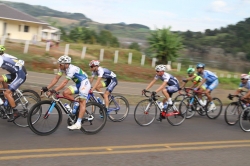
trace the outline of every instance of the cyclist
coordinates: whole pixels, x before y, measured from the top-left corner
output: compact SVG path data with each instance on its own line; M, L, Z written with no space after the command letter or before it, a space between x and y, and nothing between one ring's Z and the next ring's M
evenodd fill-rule
M109 106L109 101L108 97L109 95L114 89L118 83L116 76L116 74L112 71L109 70L109 69L98 66L100 65L100 62L97 60L92 60L89 64L90 68L92 72L92 76L90 79L90 83L92 83L94 79L95 75L96 76L98 77L95 84L92 88L92 90L96 90L100 92L101 91L100 88L107 87L107 88L103 95L106 108L107 110ZM105 81L101 81L102 78L106 79Z
M71 126L66 127L72 130L81 128L81 122L86 110L86 101L89 91L91 87L87 74L81 69L75 65L71 64L71 58L68 56L64 55L60 57L59 57L58 61L59 65L59 71L58 73L49 85L45 87L42 87L41 91L46 92L51 88L58 82L64 72L65 76L66 74L66 79L58 86L53 90L52 91L56 92L60 90L66 86L69 81L70 80L74 81L76 85L72 85L67 88L63 91L63 96L71 100L75 100L73 94L78 94L79 92L80 97L79 101L80 107L79 115L76 123ZM52 95L49 92L48 95Z
M203 78L200 84L196 87L198 89L202 87L200 86L204 86L206 89L205 93L207 97L209 102L210 102L209 111L217 109L216 108L216 107L214 103L212 102L211 91L215 89L218 85L219 81L218 82L218 77L212 72L208 70L204 70L205 66L206 65L202 63L198 63L196 67L197 69L198 74L197 72L197 74Z
M0 45L0 55L3 56L7 57L15 61L16 62L18 62L22 64L22 69L25 73L27 76L27 72L26 69L24 65L24 61L20 60L16 57L5 53L4 51L6 50L4 46L2 45ZM8 83L11 83L16 77L16 75L14 74L5 74L3 75L5 78L7 80L2 83L3 84L3 88L7 89L8 87Z
M11 109L9 113L8 112L9 116L8 122L13 122L16 118L20 116L18 110L15 108L16 106L14 99L12 96L12 93L17 89L25 82L26 78L26 71L24 67L23 68L24 62L23 60L18 60L17 58L10 55L4 53L5 49L5 47L1 45L0 46L0 67L3 69L7 70L10 74L5 74L1 76L0 77L0 82L2 82L3 86L7 89L4 93L5 98L7 99L11 107ZM9 85L6 83L10 83Z
M247 74L241 74L241 83L239 84L239 88L235 91L235 95L237 95L243 91L243 88L248 90L246 94L241 97L241 101L242 100L249 98L250 98L250 84L249 75ZM243 119L246 120L247 120L247 116L248 112L246 110L243 116ZM248 105L249 105L249 102L245 103Z
M194 88L198 86L202 80L202 77L197 75L195 72L195 68L188 68L187 70L188 78L184 80L183 79L183 84L180 89L182 89L186 85L188 81L192 81L193 83L191 87L189 88ZM200 94L206 90L205 86L202 85L201 88L198 89L194 89L198 91L198 92L202 92L200 93L198 93L197 96L198 96L200 100L198 101L203 105L205 105L205 103L203 103L202 99L202 95Z
M145 93L145 91L151 88L158 79L162 80L164 82L152 93L158 93L156 92L162 91L162 92L165 97L162 102L164 103L164 109L168 109L166 108L170 105L173 105L172 99L171 98L172 94L178 91L180 87L179 84L178 80L173 76L170 74L165 72L166 68L164 64L163 66L162 64L155 67L156 73L156 74L154 78L145 89L143 89L142 93Z

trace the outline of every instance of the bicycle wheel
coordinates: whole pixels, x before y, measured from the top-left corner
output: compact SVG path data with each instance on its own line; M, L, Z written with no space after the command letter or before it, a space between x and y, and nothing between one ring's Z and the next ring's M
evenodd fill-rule
M34 96L23 94L25 95L23 95L19 98L16 100L16 108L18 111L20 115L18 118L13 121L14 124L20 127L28 127L27 118L26 120L29 111L31 107L35 105L35 104L39 102L39 99L38 99ZM38 110L39 112L37 113L41 114L41 110L39 108ZM34 120L33 123L34 123L38 120Z
M41 102L41 97L40 96L36 91L28 89L23 89L25 90L20 90L23 95L25 94L28 95L35 96L39 102L40 100Z
M109 105L108 112L108 116L111 121L116 122L120 122L124 120L127 116L129 112L129 104L126 98L122 96L114 96L114 98L110 100Z
M167 114L166 114L168 122L172 125L175 126L177 126L183 123L186 118L187 114L187 112L184 108L184 110L178 109L175 105L175 103L173 103L173 106L169 109L167 109Z
M187 97L185 98L181 101L181 102L179 106L179 110L182 112L186 112L186 118L189 119L193 117L195 113L195 111L193 105L190 104L190 102L192 98L191 97Z
M157 114L157 107L154 102L150 101L149 99L145 99L145 100L140 101L135 108L134 114L134 118L137 124L139 124L141 126L147 126L151 124L155 119Z
M222 103L219 98L213 98L212 101L207 104L206 109L206 113L207 117L211 119L215 119L221 114L222 108Z
M173 100L174 103L175 101L175 105L178 109L182 101L186 96L187 98L187 96L183 94L180 94L176 96Z
M53 102L49 100L44 100L34 105L30 110L27 118L28 124L31 130L38 135L44 136L49 135L56 131L60 124L62 120L62 114L61 110L59 106ZM35 121L36 121L36 123L32 123ZM42 111L37 111L40 110Z
M81 131L85 133L86 134L95 134L102 130L106 123L107 119L106 110L101 104L94 102L89 102L87 103L86 104L86 111L82 121L82 126Z
M226 107L224 115L225 122L229 125L234 125L238 122L241 111L242 113L242 109L241 106L237 103L239 102L233 102L231 103Z
M240 115L239 120L240 127L243 131L248 132L250 131L250 108L248 107L246 108L242 111Z

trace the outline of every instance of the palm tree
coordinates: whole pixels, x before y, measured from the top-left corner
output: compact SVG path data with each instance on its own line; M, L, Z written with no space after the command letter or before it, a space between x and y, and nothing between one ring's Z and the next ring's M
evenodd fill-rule
M170 30L170 26L169 28L157 29L157 30L152 32L151 35L148 39L150 47L149 48L152 53L153 53L153 57L159 58L158 59L158 63L162 63L166 65L167 61L171 61L175 60L175 58L179 56L179 51L183 48L182 39L178 34L172 33Z

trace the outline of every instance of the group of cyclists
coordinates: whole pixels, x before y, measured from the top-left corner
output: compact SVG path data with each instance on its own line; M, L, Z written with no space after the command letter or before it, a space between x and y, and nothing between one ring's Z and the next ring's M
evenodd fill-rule
M213 103L211 93L218 85L219 84L218 77L216 74L208 70L205 70L205 64L199 62L196 66L196 71L195 68L188 68L187 71L188 76L187 79L183 80L183 83L181 87L176 77L173 76L165 71L167 66L163 65L157 65L155 68L156 74L153 79L146 88L142 90L143 95L148 89L152 87L155 82L159 79L163 81L163 82L156 90L152 92L152 94L156 94L158 92L162 91L162 92L165 97L162 102L161 105L163 105L163 110L167 110L168 108L169 107L173 105L173 100L172 102L171 96L176 92L183 89L188 81L192 81L193 84L192 84L190 88L193 88L197 93L198 99L199 97L199 101L204 107L206 104L202 99L202 93L204 93L207 97L209 105L208 107L208 111L211 111L216 109L216 105ZM241 100L245 102L249 107L250 105L249 103L248 105L248 100L244 100L250 98L250 78L249 74L241 74L240 78L241 80L239 87L235 92L235 95L237 95L243 91L247 89L247 93L245 93L242 97L241 95ZM243 114L243 119L246 120L249 112L245 112L244 116Z
M68 87L63 91L63 96L68 98L74 101L74 94L79 94L79 115L76 123L67 127L71 130L80 129L82 119L85 113L86 105L86 101L88 94L95 90L100 92L102 88L106 87L106 89L103 96L106 110L107 109L108 111L109 103L108 95L114 90L118 83L115 73L109 69L101 67L99 60L92 60L89 64L90 70L92 71L92 75L90 79L86 73L79 67L72 64L70 56L64 55L58 58L59 67L59 71L48 86L42 87L41 91L46 92L50 95L64 88L71 79L75 84ZM188 76L186 80L183 80L183 84L180 86L178 79L170 74L166 72L166 65L156 65L155 70L156 74L153 79L146 88L141 91L144 93L153 86L156 81L159 79L164 82L154 91L151 93L155 94L161 91L165 97L162 102L164 110L165 109L174 104L171 98L173 94L182 89L188 81L194 82L190 88L194 88L195 91L204 93L210 103L208 109L211 110L216 109L216 105L212 101L211 92L217 87L219 82L216 74L208 70L205 70L205 64L201 63L197 63L196 68L188 68L187 71ZM13 56L4 53L5 47L0 44L0 67L8 71L11 74L5 74L0 77L0 82L2 82L3 88L7 89L4 94L12 109L8 114L11 118L7 120L11 122L20 116L16 108L12 93L25 82L27 73L23 61ZM235 94L239 94L242 90L243 87L249 90L241 99L243 100L250 97L250 82L248 74L241 74L241 82L238 90L236 90ZM50 90L59 80L64 73L66 76L65 80L59 85L52 90ZM201 93L197 93L201 104L202 102ZM91 85L96 75L97 79L93 87ZM105 79L103 82L102 78Z

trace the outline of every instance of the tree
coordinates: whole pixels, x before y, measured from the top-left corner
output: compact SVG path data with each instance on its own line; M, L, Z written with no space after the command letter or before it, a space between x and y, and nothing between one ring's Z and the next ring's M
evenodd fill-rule
M129 49L133 49L138 51L142 50L140 48L140 45L138 43L134 42L129 45Z
M170 59L171 61L175 60L175 58L179 56L179 51L183 48L182 39L178 34L175 34L170 31L170 26L169 28L157 29L157 30L152 32L151 35L152 36L148 38L149 46L150 44L149 48L154 54L153 56L157 58L158 58L158 62L161 63L166 64Z

